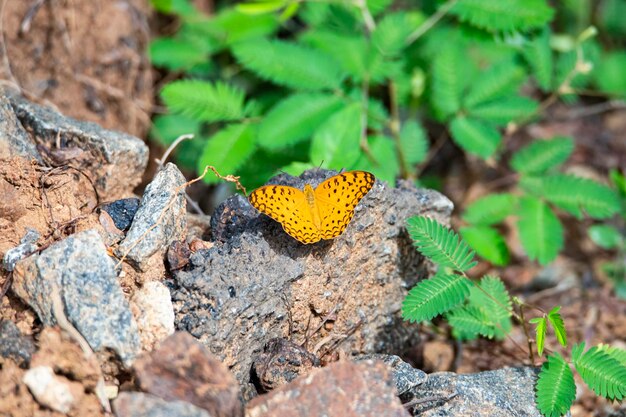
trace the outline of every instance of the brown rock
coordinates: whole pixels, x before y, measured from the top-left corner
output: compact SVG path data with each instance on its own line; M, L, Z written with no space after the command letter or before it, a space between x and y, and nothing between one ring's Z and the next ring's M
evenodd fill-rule
M434 340L434 341L425 342L423 354L424 368L432 372L439 371L447 371L451 369L454 361L454 352L453 348L450 344L443 341Z
M208 411L212 417L232 417L241 416L243 412L238 383L223 363L206 351L204 347L189 334L182 332L177 332L163 341L161 345L149 355L140 358L134 363L140 387L145 391L169 401L179 400L185 401Z
M307 374L315 367L321 367L320 361L317 357L299 345L281 338L270 339L264 351L254 362L253 369L262 389L267 392L292 381L300 375Z
M307 376L296 379L293 383L279 388L266 395L255 398L247 405L246 417L282 417L286 416L293 417L339 416L344 417L405 417L409 416L395 394L395 386L387 366L377 361L365 361L357 364L349 362L337 362L325 368L313 371Z

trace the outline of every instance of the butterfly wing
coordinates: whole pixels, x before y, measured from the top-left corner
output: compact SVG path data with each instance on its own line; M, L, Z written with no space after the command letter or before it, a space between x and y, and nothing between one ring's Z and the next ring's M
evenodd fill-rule
M320 230L315 226L303 192L296 188L287 186L273 185L267 185L257 189L250 194L249 199L251 205L261 212L269 216L281 224L286 233L302 243L306 244L318 242L321 238Z
M373 174L365 171L350 171L332 177L319 185L315 190L315 199L319 209L321 220L321 227L320 231L322 239L332 239L342 234L354 215L354 210L359 202L371 189L375 182L375 178Z

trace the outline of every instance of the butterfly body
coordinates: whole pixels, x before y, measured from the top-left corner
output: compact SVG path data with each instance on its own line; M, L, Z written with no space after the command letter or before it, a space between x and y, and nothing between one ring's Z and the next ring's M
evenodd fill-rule
M359 201L370 191L376 179L371 173L363 171L349 171L332 177L322 183L315 189L309 184L305 184L304 191L293 187L277 185L267 185L252 192L249 198L250 203L261 212L271 217L280 223L288 234L299 241L306 244L314 243L322 239L332 239L342 234L354 215L354 210Z

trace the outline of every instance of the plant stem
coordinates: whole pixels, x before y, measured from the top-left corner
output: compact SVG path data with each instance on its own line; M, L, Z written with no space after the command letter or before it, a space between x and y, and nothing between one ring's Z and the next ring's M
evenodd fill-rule
M459 0L449 0L448 2L441 6L437 12L431 16L421 25L413 32L408 36L405 42L407 46L414 42L434 26L437 22L443 18L456 3Z

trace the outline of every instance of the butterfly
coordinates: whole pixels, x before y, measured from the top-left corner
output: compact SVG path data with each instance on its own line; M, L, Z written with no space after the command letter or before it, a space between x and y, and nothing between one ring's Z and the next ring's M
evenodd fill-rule
M323 239L332 239L342 234L354 215L354 210L358 203L371 189L376 181L374 175L365 171L349 171L334 176L326 180L314 189L310 184L305 184L304 191L294 187L278 185L267 185L254 190L249 197L250 204L261 212L269 216L281 224L285 232L302 243L307 244L315 243Z

